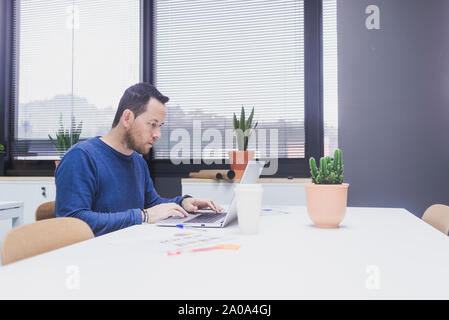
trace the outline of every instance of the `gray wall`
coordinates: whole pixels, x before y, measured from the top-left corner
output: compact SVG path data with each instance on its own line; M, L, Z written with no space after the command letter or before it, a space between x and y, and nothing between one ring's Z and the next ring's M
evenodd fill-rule
M449 204L449 0L338 0L339 81L339 145L342 150L345 168L345 181L350 183L349 206L404 207L419 217L427 207L435 203ZM380 9L380 30L367 30L365 26L365 10L368 5L377 5Z
M161 197L169 198L173 198L177 196L181 195L182 191L181 178L177 177L157 177L154 181L154 186L158 193Z

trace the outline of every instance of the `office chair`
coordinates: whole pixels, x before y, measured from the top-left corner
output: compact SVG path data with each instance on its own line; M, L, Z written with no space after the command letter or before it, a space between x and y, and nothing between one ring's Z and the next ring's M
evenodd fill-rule
M449 206L444 205L440 204L434 204L427 209L422 216L422 220L426 222L435 228L447 235L448 235L449 231Z
M76 218L55 218L36 222L20 226L9 231L4 238L1 249L1 256L3 265L4 265L70 245L93 238L94 235L88 224L81 220Z
M49 201L51 202L46 202L41 204L36 210L35 215L35 220L38 221L42 221L40 220L55 218L55 201Z

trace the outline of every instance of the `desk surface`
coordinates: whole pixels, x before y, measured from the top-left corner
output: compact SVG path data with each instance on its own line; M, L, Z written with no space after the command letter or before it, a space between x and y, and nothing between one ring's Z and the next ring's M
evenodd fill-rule
M223 229L211 230L203 233L229 237L228 242L241 244L240 250L220 250L189 253L170 256L160 248L160 242L181 232L177 229L157 227L153 225L139 225L12 264L0 268L0 299L25 298L71 298L202 299L250 299L353 298L358 299L449 298L449 238L403 209L367 208L349 208L340 229L318 229L313 226L307 215L305 207L283 207L285 213L265 212L261 218L260 234L252 236L239 235L237 223Z

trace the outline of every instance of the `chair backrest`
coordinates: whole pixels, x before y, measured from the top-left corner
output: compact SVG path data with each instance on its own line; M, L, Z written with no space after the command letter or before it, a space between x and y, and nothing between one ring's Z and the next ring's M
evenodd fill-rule
M436 204L429 207L424 213L421 219L426 222L445 234L448 235L449 231L449 206L440 204Z
M49 201L51 202L46 202L41 204L36 210L35 215L35 221L39 221L47 219L55 218L55 201Z
M4 265L50 251L70 245L75 243L94 238L94 235L88 224L81 220L76 218L54 218L20 226L9 231L4 238L1 249L2 264Z

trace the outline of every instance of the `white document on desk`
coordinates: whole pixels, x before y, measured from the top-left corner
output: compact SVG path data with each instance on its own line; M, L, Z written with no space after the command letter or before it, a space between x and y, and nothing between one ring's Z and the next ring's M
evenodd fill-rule
M187 229L183 230L179 229L174 229L171 233L164 236L133 237L124 239L110 239L107 243L112 246L125 246L129 247L140 246L145 246L151 253L167 255L178 255L182 253L190 253L217 250L237 250L241 247L240 243L231 237L204 230Z
M183 230L172 235L173 236L160 241L160 245L163 252L166 252L169 256L174 255L178 255L184 253L192 253L216 250L237 250L242 246L236 240L228 236L219 235L215 233L190 230Z

